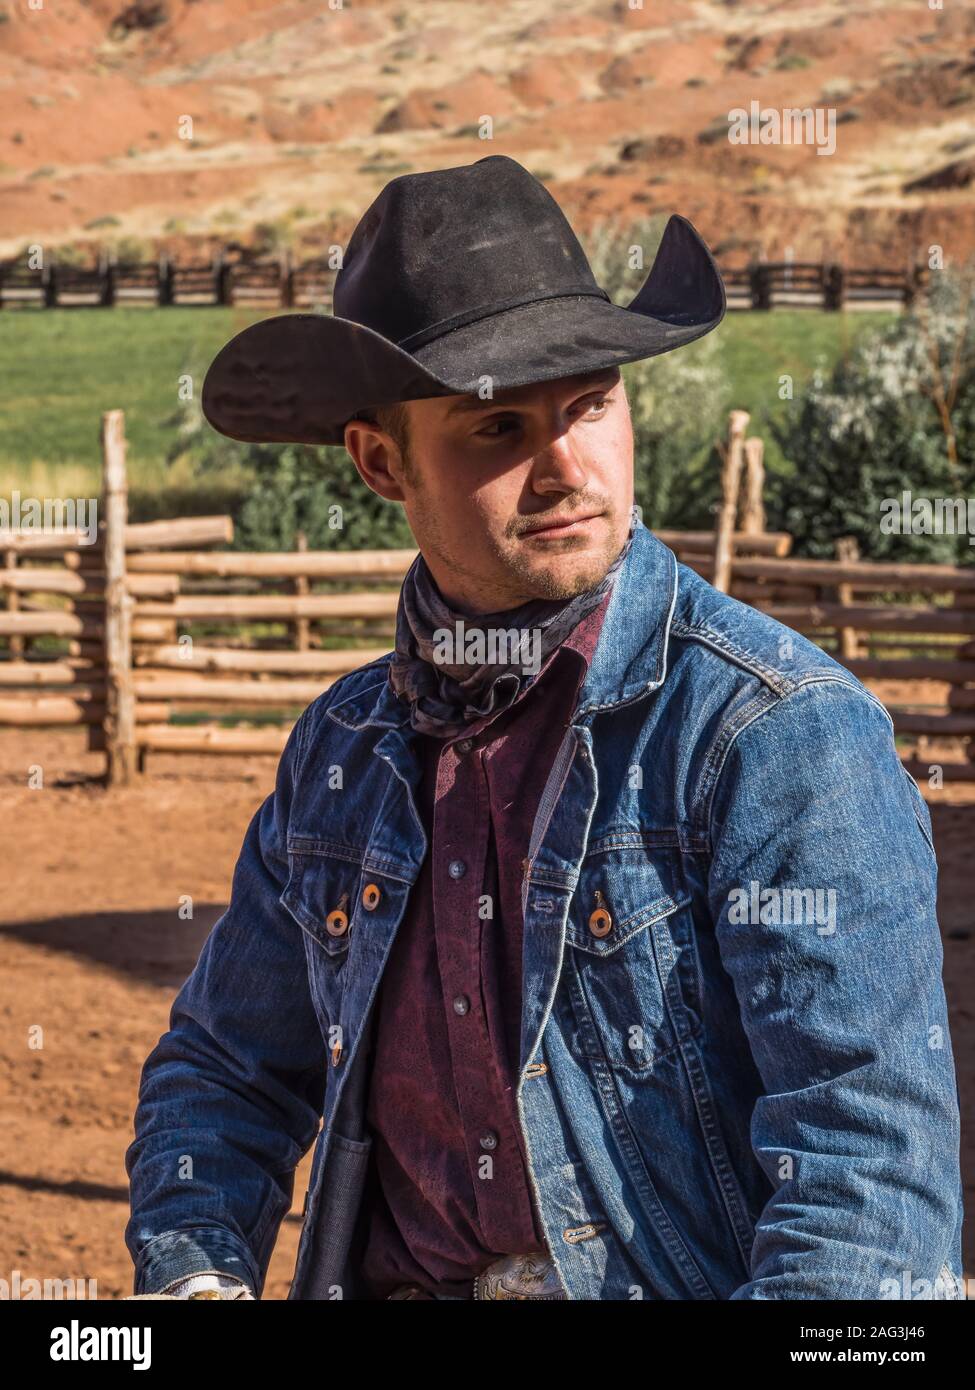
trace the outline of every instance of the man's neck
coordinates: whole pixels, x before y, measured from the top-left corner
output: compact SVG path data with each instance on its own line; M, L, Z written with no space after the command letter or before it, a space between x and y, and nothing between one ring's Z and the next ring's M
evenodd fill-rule
M442 600L459 617L472 619L512 611L538 597L528 593L513 597L510 593L496 595L497 602L486 601L483 589L476 594L457 590L448 571L444 576L444 583L429 561L424 557L431 575Z

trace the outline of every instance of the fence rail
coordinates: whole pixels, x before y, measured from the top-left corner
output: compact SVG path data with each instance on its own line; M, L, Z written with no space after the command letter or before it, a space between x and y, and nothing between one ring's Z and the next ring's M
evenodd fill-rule
M0 726L22 728L85 727L91 749L105 752L108 780L124 784L157 752L278 754L300 710L343 675L391 650L399 587L416 550L268 553L241 553L220 549L233 539L229 517L202 517L131 525L126 517L125 448L121 411L103 416L103 495L98 540L85 546L83 533L0 532ZM836 561L792 557L790 535L763 530L761 444L745 437L748 415L735 411L722 449L724 501L714 531L657 531L687 567L822 645L860 679L880 683L909 770L919 776L936 760L945 779L975 780L975 567L861 562L850 542L840 542Z
M178 263L164 255L148 262L114 262L106 257L95 267L80 267L51 259L36 269L21 261L0 261L0 308L29 305L44 307L110 307L129 304L233 306L246 305L268 308L331 308L335 269L322 257L294 264L289 253L268 260L231 260L221 251L210 262ZM809 307L833 310L863 307L898 307L911 305L928 279L925 268L853 267L831 262L762 262L739 266L720 266L730 309L770 310L776 307Z

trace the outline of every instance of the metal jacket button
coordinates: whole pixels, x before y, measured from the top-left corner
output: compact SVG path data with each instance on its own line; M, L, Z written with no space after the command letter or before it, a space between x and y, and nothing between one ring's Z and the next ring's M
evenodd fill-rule
M364 908L369 911L373 911L379 903L381 896L381 892L378 886L374 883L369 883L364 889L362 895L362 903Z
M578 1227L563 1230L563 1239L570 1244L576 1244L593 1238L601 1231L606 1229L607 1223L603 1222L588 1222Z
M342 936L348 928L348 916L346 911L349 895L347 893L342 895L338 906L329 913L326 919L326 931L333 936Z
M606 906L602 892L597 890L595 894L596 907L590 915L588 925L592 934L597 937L604 937L612 930L613 920L611 915Z

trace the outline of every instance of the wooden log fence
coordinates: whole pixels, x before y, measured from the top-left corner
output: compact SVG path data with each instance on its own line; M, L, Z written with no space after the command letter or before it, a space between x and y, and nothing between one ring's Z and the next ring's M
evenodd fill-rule
M164 254L151 261L118 261L104 254L95 266L83 267L49 258L37 269L21 259L0 261L0 309L26 305L47 308L110 308L124 305L189 306L223 306L248 305L269 310L303 308L331 309L335 267L321 257L295 263L289 251L273 258L230 259L227 250L219 249L209 261L179 263ZM721 266L729 309L767 311L777 307L810 307L830 310L907 307L913 303L928 277L924 267L850 267L833 262L759 261L740 266Z
M102 421L103 482L97 540L80 531L0 533L0 726L20 728L84 727L90 749L105 753L107 780L123 786L157 753L278 754L297 713L344 674L382 656L392 648L399 588L416 550L250 553L228 550L233 528L225 516L131 524L127 520L124 425L120 412L107 412ZM760 500L761 442L745 438L747 414L733 413L724 460L735 459L715 531L656 531L686 566L713 581L720 571L732 596L759 608L823 646L861 680L879 683L913 775L937 762L945 779L975 779L975 567L862 561L846 543L833 561L792 557L790 535L765 531Z

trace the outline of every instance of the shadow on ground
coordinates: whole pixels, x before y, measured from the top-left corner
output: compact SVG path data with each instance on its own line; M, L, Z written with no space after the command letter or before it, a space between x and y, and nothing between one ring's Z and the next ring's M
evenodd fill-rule
M225 909L225 904L194 903L192 920L182 920L174 909L125 912L105 912L61 917L35 922L16 923L0 927L2 934L32 945L67 953L113 970L129 978L153 985L177 988L191 971L207 935Z

